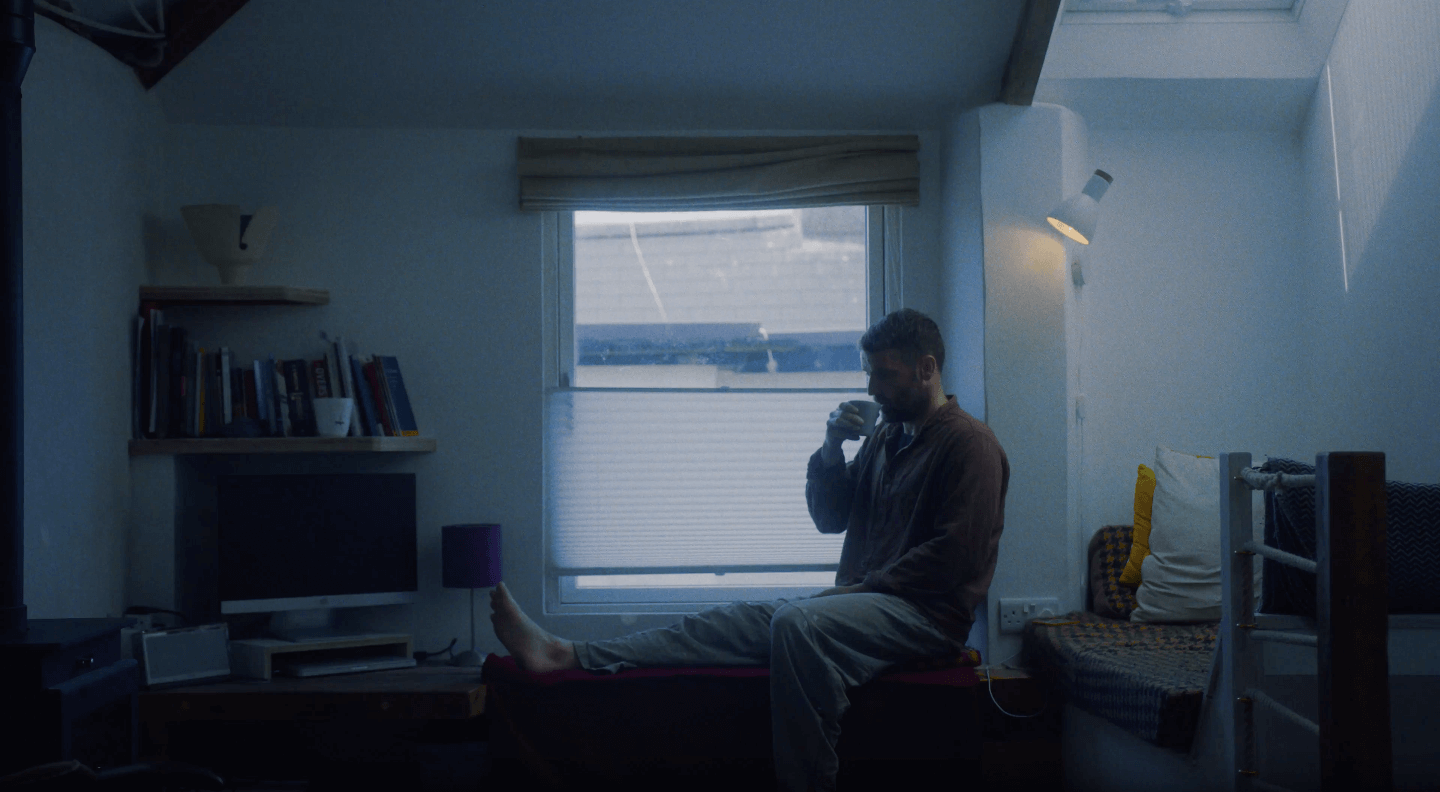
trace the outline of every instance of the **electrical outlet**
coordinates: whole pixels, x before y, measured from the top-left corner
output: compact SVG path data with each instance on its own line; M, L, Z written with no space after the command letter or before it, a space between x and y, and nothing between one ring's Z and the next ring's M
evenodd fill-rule
M998 605L998 619L999 631L1003 633L1021 632L1030 620L1040 618L1051 618L1059 615L1058 598L1000 598Z

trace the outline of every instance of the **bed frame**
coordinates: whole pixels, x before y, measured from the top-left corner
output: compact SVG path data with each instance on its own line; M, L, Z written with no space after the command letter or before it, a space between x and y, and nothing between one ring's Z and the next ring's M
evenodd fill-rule
M1220 455L1222 615L1217 644L1221 672L1212 712L1219 718L1223 764L1229 772L1229 788L1238 791L1284 789L1259 778L1255 713L1257 705L1314 734L1319 743L1321 790L1390 790L1393 786L1389 676L1385 458L1382 453L1336 452L1317 456L1315 476L1266 474L1253 470L1249 453L1228 453ZM1308 560L1253 540L1251 491L1314 485L1316 493L1316 560ZM1316 649L1318 719L1312 721L1261 690L1265 642L1307 646ZM1257 614L1252 574L1257 555L1318 575L1315 620Z
M1440 728L1431 705L1440 689L1440 614L1389 614L1385 466L1383 453L1333 453L1318 455L1315 475L1264 474L1252 469L1249 453L1224 453L1219 458L1221 535L1222 611L1213 667L1190 752L1158 747L1103 719L1067 704L1062 722L1062 747L1066 787L1069 792L1263 790L1285 789L1259 776L1262 769L1304 789L1343 790L1434 789L1434 778L1440 778ZM1305 559L1256 542L1252 530L1252 491L1297 486L1316 487L1316 560ZM1317 618L1258 613L1253 573L1257 555L1317 574ZM1276 699L1296 700L1318 717L1308 718ZM1263 730L1257 727L1257 707L1274 720ZM1302 749L1306 731L1314 737L1318 752ZM1412 656L1400 655L1391 663L1392 639ZM1392 702L1403 731L1392 735Z

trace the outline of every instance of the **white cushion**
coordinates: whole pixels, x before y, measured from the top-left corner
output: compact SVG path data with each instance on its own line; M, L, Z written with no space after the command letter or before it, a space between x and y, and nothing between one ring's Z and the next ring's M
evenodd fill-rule
M1157 482L1152 512L1151 552L1142 563L1142 583L1136 593L1137 607L1130 617L1135 622L1203 621L1220 619L1221 606L1220 533L1218 460L1180 453L1164 447L1157 447L1154 468Z
M1221 609L1219 461L1157 447L1154 467L1157 483L1152 510L1151 551L1142 564L1142 583L1136 592L1137 608L1131 613L1132 622L1205 621L1220 619ZM1263 491L1252 492L1252 528L1255 541L1263 541L1264 511ZM1253 560L1254 576L1253 591L1257 607L1260 599L1263 565L1258 557ZM1258 468L1266 458L1255 454L1251 465Z

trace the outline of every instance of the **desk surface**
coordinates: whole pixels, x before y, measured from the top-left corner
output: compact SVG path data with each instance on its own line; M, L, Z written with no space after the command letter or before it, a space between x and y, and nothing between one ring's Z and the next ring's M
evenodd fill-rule
M390 720L468 719L484 713L485 687L480 680L480 669L443 666L421 666L413 668L307 678L277 677L271 681L237 680L142 692L139 697L139 718L146 723L204 720L247 721L348 718Z

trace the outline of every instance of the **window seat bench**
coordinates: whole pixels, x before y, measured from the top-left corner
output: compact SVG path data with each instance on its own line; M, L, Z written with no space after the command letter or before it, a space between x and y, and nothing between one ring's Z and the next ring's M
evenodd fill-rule
M768 668L756 667L634 669L603 675L577 670L538 675L522 672L511 657L491 654L482 668L490 720L490 751L496 773L509 780L552 789L599 781L624 782L626 789L648 788L727 789L773 789ZM954 661L933 663L931 667L898 667L851 691L851 707L843 717L837 752L841 759L840 790L882 781L890 785L934 779L937 773L954 781L979 777L985 689L975 667L980 657L971 651Z

